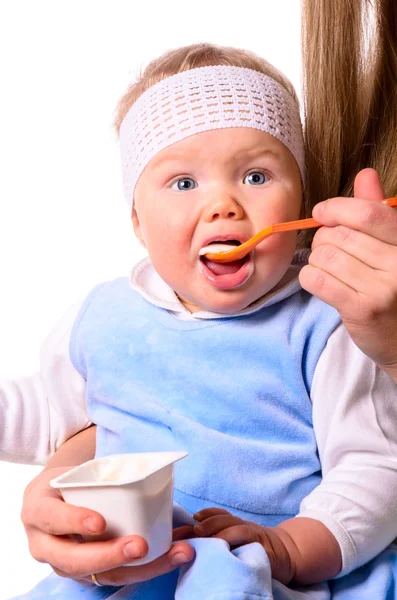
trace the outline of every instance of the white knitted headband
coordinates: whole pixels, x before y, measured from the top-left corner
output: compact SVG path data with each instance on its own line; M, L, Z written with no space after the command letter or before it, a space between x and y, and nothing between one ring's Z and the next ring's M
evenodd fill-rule
M125 117L120 128L120 145L124 193L128 203L132 208L135 186L142 172L151 159L161 150L176 142L200 132L231 127L247 127L261 130L270 134L278 139L290 150L298 165L304 182L304 151L303 138L298 106L286 89L270 77L252 69L230 66L211 66L192 69L169 77L157 83L145 91L131 107Z

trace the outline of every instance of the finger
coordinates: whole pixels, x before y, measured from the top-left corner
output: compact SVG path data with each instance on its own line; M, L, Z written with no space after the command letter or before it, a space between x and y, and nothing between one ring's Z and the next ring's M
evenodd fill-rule
M174 529L173 532L173 541L177 541L189 538L189 537L193 537L194 533L192 525L185 525Z
M358 198L362 198L370 200L382 201L386 197L378 174L373 168L367 168L360 171L357 175L354 182L354 197Z
M360 318L361 327L366 323L376 323L378 316L390 312L395 305L397 294L396 285L393 286L390 281L378 281L376 287L377 296L374 299L373 292L369 289L368 295L359 292L332 275L309 264L302 268L299 275L299 279L302 286L307 291L335 308L339 313L345 324L357 324L357 318Z
M219 515L211 517L203 521L194 527L194 531L197 536L202 537L208 537L213 536L224 529L232 526L237 524L242 521L235 516L228 514L230 515Z
M397 274L397 246L392 246L364 233L352 229L344 226L338 226L333 228L325 227L320 228L315 234L312 245L312 251L324 244L331 244L341 249L370 267L378 270Z
M262 544L263 541L259 533L256 529L252 528L249 525L244 524L240 525L233 526L222 531L215 535L214 537L218 539L222 539L227 542L231 546L239 546L251 543L258 542Z
M146 541L138 536L129 536L105 541L85 542L81 543L73 539L53 536L42 533L38 536L32 537L30 541L30 550L34 558L40 562L49 563L52 567L64 572L73 577L82 577L92 573L112 569L131 562L135 559L143 557L147 554L148 548Z
M397 235L397 210L384 204L361 198L332 198L316 205L313 210L313 217L322 224L331 227L342 225L367 234L392 245L396 243Z
M146 581L167 573L193 560L195 555L194 549L188 544L184 542L178 542L172 546L170 551L152 562L144 565L138 565L134 567L123 567L100 573L96 573L97 581L103 585L121 586Z
M328 273L309 264L303 267L299 274L299 280L303 289L337 309L342 316L356 315L361 314L362 304L363 300L359 293L350 287Z
M66 503L57 495L56 491L48 490L48 492L42 492L36 496L37 500L35 503L32 499L23 506L21 517L26 528L33 527L44 532L55 535L77 534L84 535L96 535L101 533L105 530L106 524L105 519L98 513L87 508L79 507Z
M193 518L198 521L201 521L210 517L217 515L230 515L231 513L225 509L213 507L203 509L193 515Z
M374 293L374 269L337 247L331 244L323 244L315 248L311 254L309 260L310 265L327 273L353 289L367 296Z

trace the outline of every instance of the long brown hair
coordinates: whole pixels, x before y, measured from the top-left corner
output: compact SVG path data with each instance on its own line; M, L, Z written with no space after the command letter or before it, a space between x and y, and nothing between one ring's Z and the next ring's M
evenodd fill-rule
M352 194L354 177L361 168L374 167L379 173L387 196L397 195L397 0L302 0L302 42L304 121L307 175L306 194L306 214L310 214L312 208L317 202L333 196ZM306 246L310 241L310 234L306 239Z

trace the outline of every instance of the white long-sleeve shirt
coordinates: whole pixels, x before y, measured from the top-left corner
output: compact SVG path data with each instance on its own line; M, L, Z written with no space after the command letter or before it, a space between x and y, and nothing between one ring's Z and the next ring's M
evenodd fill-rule
M318 519L332 532L341 547L343 566L341 575L364 563L388 545L397 535L397 405L397 385L354 345L342 323L332 334L318 361L312 384L313 423L322 467L323 481L302 501L299 516ZM72 326L82 304L77 304L71 308L46 339L41 349L40 372L28 377L15 380L0 380L0 458L9 461L34 464L44 464L60 445L77 432L91 424L86 410L85 381L72 364L69 354L69 344ZM148 259L144 259L131 272L131 285L150 302L173 312L177 318L191 319L212 318L219 315L206 311L190 314L180 302L175 294L155 272ZM291 287L299 289L297 277L298 268L292 266L278 288L240 313L246 314L278 301L291 293Z

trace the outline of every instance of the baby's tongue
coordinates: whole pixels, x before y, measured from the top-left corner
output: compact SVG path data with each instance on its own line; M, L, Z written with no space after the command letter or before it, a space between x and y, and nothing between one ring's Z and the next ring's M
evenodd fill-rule
M204 257L203 260L208 268L216 275L220 275L233 274L237 272L241 268L245 261L245 259L242 259L226 263L220 263L213 261L209 260Z

